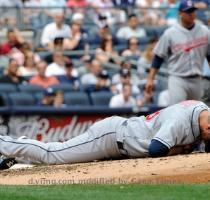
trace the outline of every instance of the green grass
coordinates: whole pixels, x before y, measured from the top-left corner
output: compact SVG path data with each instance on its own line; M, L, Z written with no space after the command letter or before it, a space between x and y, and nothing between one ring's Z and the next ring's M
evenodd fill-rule
M75 199L90 200L106 200L104 199L113 200L111 199L118 200L116 199L125 200L131 200L135 199L142 200L152 200L156 199L161 200L184 200L191 199L189 200L200 199L198 200L205 199L205 200L210 199L210 184L205 184L207 185L201 184L203 185L70 185L32 186L0 186L0 199L3 200L53 200L57 199L62 200L71 200Z

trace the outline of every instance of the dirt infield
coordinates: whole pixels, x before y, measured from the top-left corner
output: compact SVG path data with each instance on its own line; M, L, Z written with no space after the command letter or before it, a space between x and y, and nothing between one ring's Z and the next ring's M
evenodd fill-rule
M210 183L210 154L204 153L197 153L199 154L182 155L160 158L129 159L125 160L104 161L87 163L50 166L38 166L26 169L17 169L0 171L0 184L23 185L33 184L34 185L63 184L75 183L86 184L119 184L136 183L148 184L187 183Z

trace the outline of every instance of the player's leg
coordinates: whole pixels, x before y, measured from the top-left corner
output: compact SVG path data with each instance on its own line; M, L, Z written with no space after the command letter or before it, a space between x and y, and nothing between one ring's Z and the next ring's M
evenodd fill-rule
M202 91L203 91L201 100L205 103L209 105L210 99L210 77L208 78L209 77L205 77L204 79L203 77L202 84Z
M192 79L188 80L188 99L201 100L202 94L203 94L202 81L200 78L194 78L196 79Z
M173 76L169 76L168 81L169 98L169 104L172 105L179 102L187 99L187 91L186 84L182 78Z
M86 162L98 159L111 158L119 157L120 155L117 145L116 140L116 128L118 124L122 123L125 119L120 117L119 120L114 120L115 123L113 123L113 116L112 118L108 118L101 121L97 122L88 129L85 133L67 141L63 143L55 142L49 143L45 143L34 140L28 139L14 139L8 136L0 136L0 153L6 156L11 157L23 157L27 160L29 160L33 163L34 162L38 162L50 164L76 163L79 162Z

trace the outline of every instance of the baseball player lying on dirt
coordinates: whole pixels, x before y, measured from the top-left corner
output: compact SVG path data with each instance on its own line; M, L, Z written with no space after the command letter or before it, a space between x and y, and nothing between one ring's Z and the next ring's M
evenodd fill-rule
M126 157L130 158L153 157L158 157L186 153L190 153L198 142L202 141L208 141L210 138L210 108L201 101L188 100L168 107L147 116L145 116L126 118L115 116L104 119L95 123L84 133L74 138L62 143L57 142L45 143L38 141L24 138L14 139L9 136L0 136L0 153L8 158L10 164L21 158L34 163L59 164L85 162L96 160L114 158L122 158ZM3 159L1 168L8 168Z

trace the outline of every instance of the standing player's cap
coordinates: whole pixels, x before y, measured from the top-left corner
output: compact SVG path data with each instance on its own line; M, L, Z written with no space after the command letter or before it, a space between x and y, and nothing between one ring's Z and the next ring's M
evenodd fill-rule
M179 6L179 11L184 12L192 12L196 10L197 8L195 6L193 1L191 0L181 0Z

